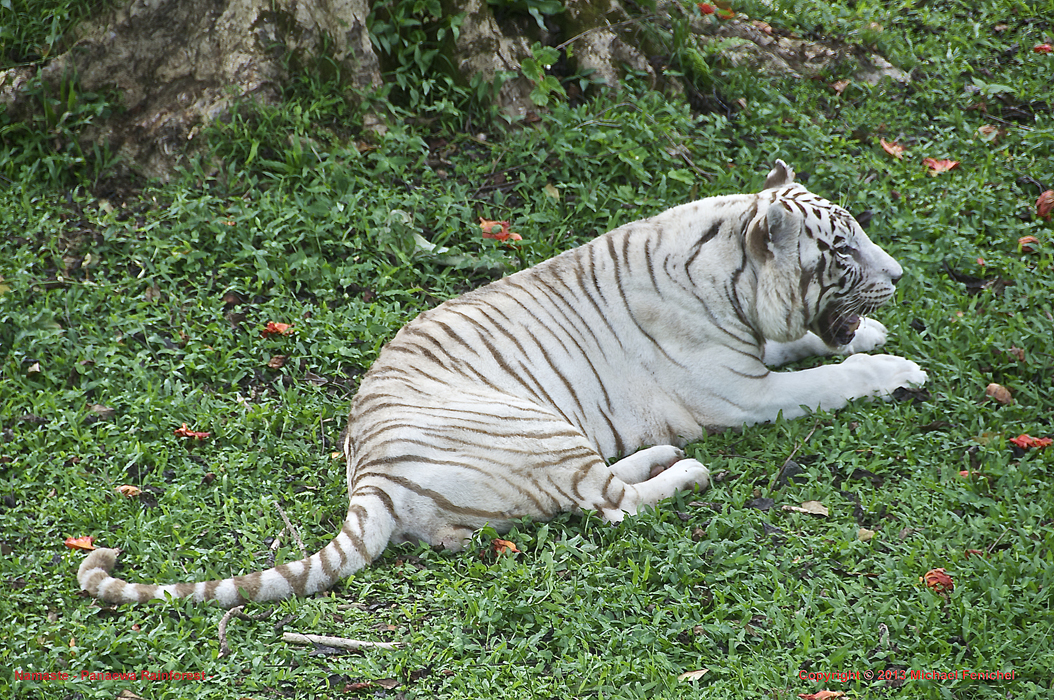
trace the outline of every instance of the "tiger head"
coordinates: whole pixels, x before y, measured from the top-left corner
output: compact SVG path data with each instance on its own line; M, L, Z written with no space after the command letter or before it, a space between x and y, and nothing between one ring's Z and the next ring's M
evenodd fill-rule
M757 270L757 291L754 310L759 332L767 339L785 342L800 338L810 329L831 347L844 346L852 340L862 316L870 313L890 300L903 270L895 260L869 239L857 221L844 209L810 192L794 181L794 171L785 163L778 159L758 196L758 206L745 230L745 244Z

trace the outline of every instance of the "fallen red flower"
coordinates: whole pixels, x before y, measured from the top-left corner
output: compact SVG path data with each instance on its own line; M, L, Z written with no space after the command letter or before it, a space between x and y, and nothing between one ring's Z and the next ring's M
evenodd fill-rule
M1039 44L1033 47L1033 51L1037 53L1049 54L1054 52L1054 47L1050 44Z
M904 147L895 142L887 142L883 137L880 141L882 148L890 155L897 159L903 159Z
M480 216L480 225L483 237L498 240L504 242L510 240L523 240L520 235L510 230L510 223L507 221L494 221L485 219Z
M1014 438L1010 438L1009 442L1022 449L1041 449L1054 443L1054 439L1048 438L1041 438L1033 437L1027 434L1023 434Z
M722 19L729 19L735 16L735 12L729 7L727 2L719 2L716 6L708 3L698 3L697 7L703 15L710 15L715 14Z
M65 546L71 549L77 549L90 551L96 549L92 543L95 537L91 536L83 536L78 538L71 537L66 539L64 542Z
M957 167L960 163L959 161L944 159L940 159L940 160L927 157L923 159L923 164L928 168L929 168L932 174L937 174L948 171Z
M508 553L519 553L520 551L513 542L502 539L494 539L492 542L492 546L493 552L497 555Z
M181 427L174 430L174 434L178 437L192 438L200 440L209 437L211 433L194 431L189 428L186 423L183 423Z
M292 325L283 323L273 322L268 322L261 333L264 337L272 335L289 335L294 332Z
M954 589L954 583L952 579L946 572L944 568L939 568L928 571L920 580L937 593L951 591Z

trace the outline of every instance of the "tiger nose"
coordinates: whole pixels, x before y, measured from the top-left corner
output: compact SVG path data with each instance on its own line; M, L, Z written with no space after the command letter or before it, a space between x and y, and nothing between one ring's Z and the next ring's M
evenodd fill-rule
M891 283L895 285L903 276L903 269L899 263L891 256L879 249L879 266L889 277Z

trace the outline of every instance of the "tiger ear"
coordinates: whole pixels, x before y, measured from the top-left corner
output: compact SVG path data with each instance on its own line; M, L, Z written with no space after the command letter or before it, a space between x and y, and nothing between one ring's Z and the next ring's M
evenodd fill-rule
M780 259L797 255L798 243L802 219L777 201L769 204L764 217L757 219L746 235L747 248L757 260L768 261L776 257Z
M769 189L791 184L794 182L795 173L791 167L781 160L777 159L773 168L767 176L763 189Z

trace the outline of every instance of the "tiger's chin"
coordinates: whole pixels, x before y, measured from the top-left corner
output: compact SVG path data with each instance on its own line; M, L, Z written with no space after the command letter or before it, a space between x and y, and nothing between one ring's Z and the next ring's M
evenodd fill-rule
M848 345L852 342L861 323L861 316L853 314L842 316L823 316L819 319L814 331L829 347L836 348Z

